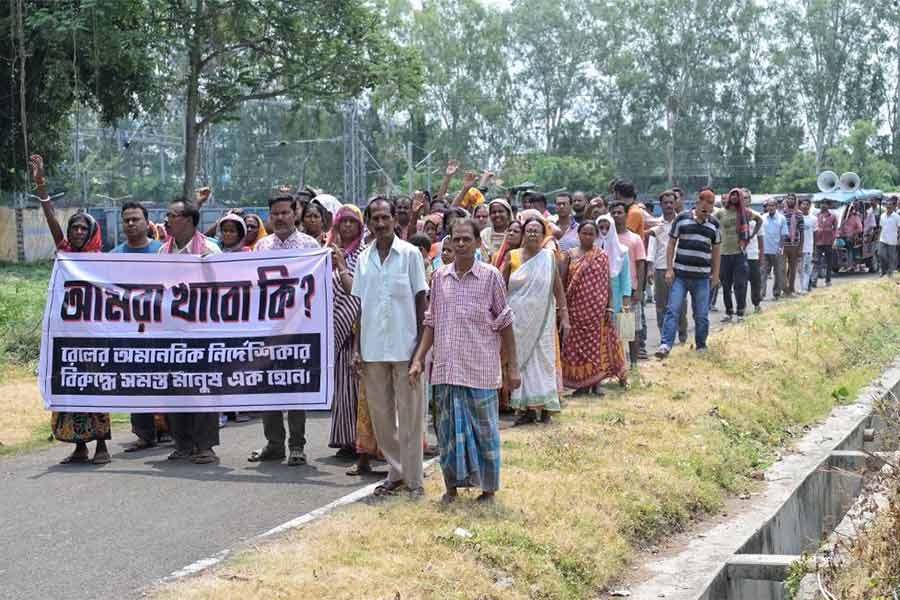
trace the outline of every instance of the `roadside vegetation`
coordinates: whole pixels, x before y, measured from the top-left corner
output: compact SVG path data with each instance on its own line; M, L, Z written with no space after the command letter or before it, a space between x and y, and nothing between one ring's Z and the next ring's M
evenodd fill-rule
M273 542L243 553L209 573L158 590L158 598L569 598L591 597L613 584L641 548L650 547L716 510L727 496L754 491L754 473L766 467L814 422L826 416L834 404L852 402L859 390L900 354L900 289L896 283L882 280L820 290L808 297L783 304L714 335L705 357L678 347L667 362L645 362L628 393L610 386L605 397L569 401L557 425L504 430L502 488L493 507L476 506L473 493L448 508L437 503L442 490L439 472L429 477L427 500L414 503L404 500L352 506Z
M50 438L50 413L45 410L36 381L36 370L40 351L41 329L49 277L52 270L52 261L27 264L0 263L0 457L48 445ZM128 415L111 415L113 426L128 422Z

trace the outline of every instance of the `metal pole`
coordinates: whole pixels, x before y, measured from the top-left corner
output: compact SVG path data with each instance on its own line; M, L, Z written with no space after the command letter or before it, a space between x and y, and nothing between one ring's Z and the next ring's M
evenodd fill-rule
M430 152L426 158L427 162L426 165L426 188L430 194L432 190L432 160L433 152Z
M408 194L410 198L413 196L414 189L414 185L415 171L413 163L413 142L407 142L407 150L408 172Z

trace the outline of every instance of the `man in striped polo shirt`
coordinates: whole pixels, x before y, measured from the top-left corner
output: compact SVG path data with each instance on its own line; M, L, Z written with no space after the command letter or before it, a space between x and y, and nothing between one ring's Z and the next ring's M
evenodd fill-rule
M709 326L708 316L710 288L719 285L719 273L721 234L718 221L711 216L716 195L709 188L700 192L697 203L693 209L679 214L671 228L667 250L667 264L666 281L671 285L660 347L655 356L661 359L667 357L673 345L677 331L679 315L687 294L691 293L695 331L695 346L698 352L705 352Z

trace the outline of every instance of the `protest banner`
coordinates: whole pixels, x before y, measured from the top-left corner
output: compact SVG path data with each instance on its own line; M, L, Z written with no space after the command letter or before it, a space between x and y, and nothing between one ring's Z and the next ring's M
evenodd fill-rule
M333 391L333 298L330 249L296 250L268 252L242 252L215 256L59 253L51 276L44 318L39 373L41 391L47 409L70 412L217 412L275 410L330 410Z

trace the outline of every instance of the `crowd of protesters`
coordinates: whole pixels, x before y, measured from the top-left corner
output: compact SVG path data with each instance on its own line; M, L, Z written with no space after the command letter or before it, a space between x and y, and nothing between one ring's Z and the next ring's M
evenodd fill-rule
M706 353L710 313L721 294L727 322L744 320L749 302L758 313L771 273L773 298L808 292L821 269L830 285L832 253L842 239L854 246L869 217L853 207L840 227L829 206L812 216L810 202L789 195L781 206L771 199L761 215L750 208L750 190L734 188L720 198L709 188L700 190L693 206L687 209L685 193L677 187L658 194L659 217L638 201L634 184L624 179L613 180L604 194L558 192L553 215L544 194L528 190L486 200L492 173L464 172L462 188L452 197L447 191L460 166L451 160L436 196L417 191L412 198L373 197L364 210L317 191L280 189L270 196L268 218L233 208L206 232L199 230L200 208L211 195L204 187L193 201L179 197L169 204L164 224L150 223L146 208L134 201L121 206L126 239L111 252L211 256L222 253L330 247L333 255L335 382L329 446L354 463L348 475L371 473L371 459L384 459L390 468L376 495L423 495L423 456L430 451L425 434L429 414L437 439L446 492L443 501L454 502L459 487L481 488L480 501L490 501L500 486L500 413L515 413L515 426L552 423L566 393L602 395L605 381L627 386L630 370L648 358L646 306L653 303L661 341L655 356L664 360L676 343L687 344L689 319L694 323L694 351ZM222 416L212 412L131 416L136 439L125 452L154 448L168 434L175 443L169 458L203 464L215 462ZM110 416L97 413L53 413L52 428L55 439L76 444L64 463L109 463ZM306 464L306 412L287 412L262 413L264 445L248 454L251 462L287 460L288 465ZM69 252L101 252L103 243L98 223L85 211L72 215L63 231L46 192L42 160L34 155L31 170L56 248ZM882 272L889 276L896 266L900 220L893 197L876 214ZM97 441L92 460L86 443Z

